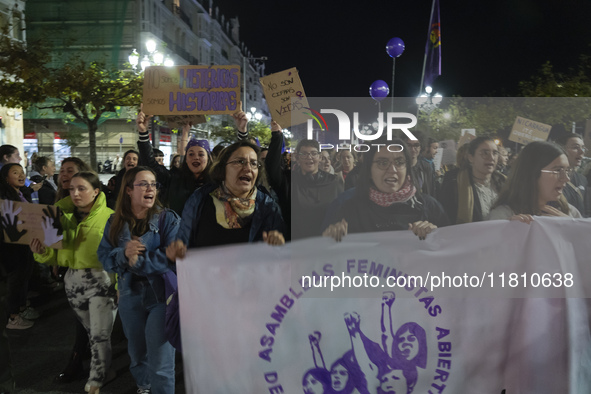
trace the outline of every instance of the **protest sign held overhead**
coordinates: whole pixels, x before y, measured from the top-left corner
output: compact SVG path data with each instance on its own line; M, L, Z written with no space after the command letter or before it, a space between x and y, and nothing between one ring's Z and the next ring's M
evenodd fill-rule
M0 222L3 230L4 242L9 243L29 245L32 239L37 238L41 241L43 245L51 248L58 249L62 248L63 231L60 220L61 212L59 208L51 205L37 204L21 202L17 202L9 200L0 200L0 209L1 213Z
M521 117L517 117L508 140L524 145L534 141L547 141L552 126Z
M161 117L167 123L169 127L174 128L182 128L183 126L188 124L193 125L205 123L207 121L204 115L172 115L168 116Z
M295 125L306 123L309 117L302 112L308 112L308 101L305 95L298 71L295 67L290 69L269 75L260 79L265 97L273 120L285 128Z
M144 76L143 105L143 110L146 114L155 115L166 115L231 114L237 111L240 92L240 67L236 65L227 65L223 66L185 66L169 67L155 66L146 68Z

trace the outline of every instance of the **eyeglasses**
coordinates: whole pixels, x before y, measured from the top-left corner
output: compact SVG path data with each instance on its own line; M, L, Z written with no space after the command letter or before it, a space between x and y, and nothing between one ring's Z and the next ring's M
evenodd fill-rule
M143 181L133 185L134 187L138 187L145 191L148 190L148 186L151 189L159 190L161 186L161 184L157 182L149 183L145 181Z
M406 145L411 149L420 149L421 145L420 143L407 143Z
M488 158L491 154L493 158L497 158L500 154L498 150L490 151L492 150L482 150L477 153L483 158Z
M580 150L584 153L585 153L589 150L584 146L576 145L568 147L565 148L573 151L577 151Z
M243 168L249 165L251 168L259 170L258 169L263 165L257 160L238 159L231 161L227 162L227 165L231 164L235 166L236 167L243 167Z
M552 174L558 178L562 175L563 175L570 179L571 178L573 174L573 170L570 168L561 168L558 170L541 170L542 173L547 173Z
M298 156L303 159L310 158L316 158L319 156L319 152L317 151L311 151L313 152L303 153L298 153Z
M390 168L392 168L392 166L396 167L397 170L400 170L406 167L406 161L403 159L387 160L389 159L379 159L372 162L381 170L386 170Z

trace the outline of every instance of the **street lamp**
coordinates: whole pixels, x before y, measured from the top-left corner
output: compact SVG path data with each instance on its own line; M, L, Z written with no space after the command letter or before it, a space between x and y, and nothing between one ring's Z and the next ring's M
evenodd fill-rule
M146 47L149 53L151 53L155 52L157 45L155 41L151 39L146 42Z
M426 93L421 94L420 96L416 98L416 102L418 105L418 110L421 110L425 112L430 116L431 112L437 108L443 99L442 95L437 93L432 95L432 87L428 86L424 88Z
M137 49L133 49L132 53L128 56L128 60L134 70L137 66L139 62L139 53L135 50Z
M247 56L243 57L243 98L242 105L243 103L243 108L246 108L247 101L246 80L246 68L247 60L260 60L264 61L268 60L268 58L263 56L264 57L245 57Z
M253 120L253 118L259 123L262 118L262 114L257 112L257 108L255 107L251 107L250 110L250 112L246 113L246 116L249 121Z
M129 62L134 70L135 70L139 64L143 73L147 67L154 65L163 65L167 67L171 67L174 66L174 61L167 54L166 59L164 53L157 51L157 43L151 39L146 42L146 49L148 53L144 55L140 63L140 54L134 49L128 57Z

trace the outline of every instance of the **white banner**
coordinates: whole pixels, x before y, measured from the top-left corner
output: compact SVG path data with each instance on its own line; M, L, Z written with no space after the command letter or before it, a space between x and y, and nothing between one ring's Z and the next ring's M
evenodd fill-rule
M193 250L178 264L185 380L188 393L494 393L566 393L591 393L591 341L589 329L588 297L591 274L591 220L537 218L532 225L506 221L483 222L439 229L420 242L410 231L348 235L340 245L327 238L307 239L279 247L257 244ZM330 275L346 284L348 277L352 278L351 289L329 288L337 282ZM318 274L312 287L302 286L301 276ZM421 284L400 283L414 275L421 277ZM315 287L325 278L328 288Z

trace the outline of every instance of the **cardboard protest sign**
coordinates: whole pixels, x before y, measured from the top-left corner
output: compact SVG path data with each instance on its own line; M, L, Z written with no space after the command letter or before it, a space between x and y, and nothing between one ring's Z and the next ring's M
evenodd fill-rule
M517 117L508 140L525 145L533 141L547 141L551 128L550 125L545 124L524 118L520 117Z
M438 171L441 169L443 155L444 149L440 147L440 148L437 149L437 153L436 154L433 158L433 162L435 170Z
M296 68L290 68L290 69L269 75L260 79L265 97L273 120L280 124L284 128L299 124L306 123L310 117L302 113L309 111L305 108L309 106L298 72Z
M187 124L195 125L197 124L206 123L206 119L204 115L173 115L169 116L165 116L161 118L167 123L170 128L181 128Z
M441 161L440 165L451 165L456 164L456 144L454 140L439 141L440 149L442 152L441 157Z
M459 147L467 143L470 143L474 138L475 140L476 136L470 133L465 133L460 139L458 142L458 147Z
M8 200L0 200L0 208L1 214L0 221L5 242L9 243L29 245L32 239L39 238L44 246L58 249L62 249L63 232L60 219L61 215L59 208L49 205L20 202Z
M144 75L143 110L146 114L155 115L185 115L208 114L231 114L237 111L240 98L240 67L236 65L226 65L222 66L183 66L169 67L155 66L146 68Z

